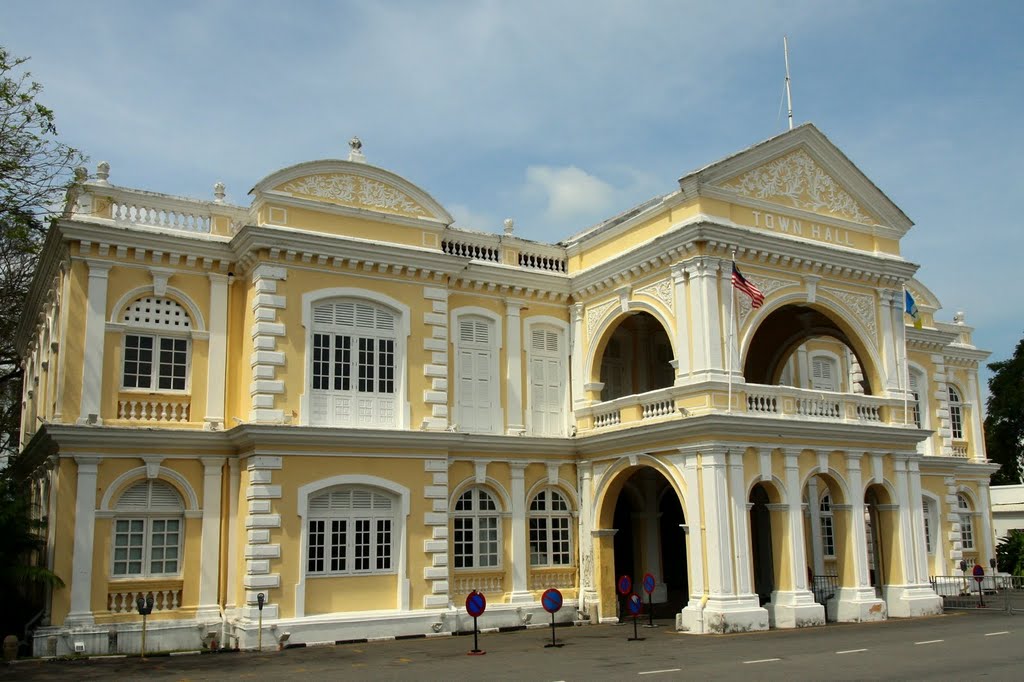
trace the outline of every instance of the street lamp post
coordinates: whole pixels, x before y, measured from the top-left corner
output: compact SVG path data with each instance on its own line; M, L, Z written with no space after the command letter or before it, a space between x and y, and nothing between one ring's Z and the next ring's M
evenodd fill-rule
M147 620L147 616L152 612L154 604L154 599L151 594L145 597L139 595L136 602L137 609L143 620L141 646L141 658L145 660L146 646Z

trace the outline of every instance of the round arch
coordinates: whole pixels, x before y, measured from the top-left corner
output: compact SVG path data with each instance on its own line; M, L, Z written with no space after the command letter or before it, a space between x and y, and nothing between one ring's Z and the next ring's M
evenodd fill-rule
M162 298L168 298L185 307L190 317L191 327L191 332L207 332L206 323L199 306L183 291L171 286L167 286L163 294L158 295ZM107 320L109 324L121 324L120 317L126 307L138 299L148 294L157 296L154 285L150 284L133 288L119 297L112 308L111 318Z
M645 313L651 316L661 327L668 339L674 358L678 357L675 336L672 332L673 326L670 320L658 306L642 301L626 301L623 309L622 305L614 306L606 313L589 338L598 340L591 343L584 361L585 373L588 382L600 381L600 363L596 361L602 357L615 331L624 320L632 315L639 313Z
M197 494L186 478L179 472L161 465L156 469L155 476L151 467L144 465L126 471L116 478L107 488L101 500L98 512L113 513L112 504L128 487L139 480L157 478L166 482L177 490L181 496L185 505L186 516L192 516L202 512L198 500Z

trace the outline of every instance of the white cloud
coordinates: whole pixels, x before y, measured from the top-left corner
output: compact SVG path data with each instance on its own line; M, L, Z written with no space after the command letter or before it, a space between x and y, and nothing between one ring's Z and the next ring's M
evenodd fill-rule
M603 180L575 166L560 167L542 166L531 166L526 169L526 180L524 191L527 196L542 197L544 202L542 217L546 223L575 223L592 220L609 213L614 205L615 188Z
M493 217L483 212L479 212L464 204L451 203L445 206L455 220L454 224L459 227L478 231L495 232L495 221Z

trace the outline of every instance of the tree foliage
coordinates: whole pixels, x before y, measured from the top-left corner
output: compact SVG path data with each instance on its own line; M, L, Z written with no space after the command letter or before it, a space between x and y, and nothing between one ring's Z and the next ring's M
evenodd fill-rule
M1012 484L1024 482L1024 339L1021 339L1010 359L990 363L988 367L994 374L989 380L990 395L987 404L987 416L985 422L987 457L1000 465L1000 469L992 475L992 484Z
M17 450L20 418L22 370L15 344L15 335L36 264L38 253L51 219L61 211L60 204L71 182L73 168L84 160L80 152L58 140L54 112L37 100L43 89L23 67L28 58L14 57L0 45L0 453L11 454Z
M1024 530L1020 529L1009 530L1005 537L1001 538L996 548L998 570L1016 576L1024 576Z

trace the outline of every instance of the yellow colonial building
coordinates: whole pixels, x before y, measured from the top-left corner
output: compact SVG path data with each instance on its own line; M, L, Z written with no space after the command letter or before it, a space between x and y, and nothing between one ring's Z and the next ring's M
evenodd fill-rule
M560 619L611 622L619 617L616 576L656 577L652 601L685 632L726 632L930 614L943 609L928 576L957 573L961 559L988 565L993 549L977 369L988 353L975 348L961 313L939 322L939 303L899 251L911 221L812 125L804 125L680 178L678 188L555 244L517 238L510 220L501 235L462 230L437 200L400 175L368 164L355 139L347 160L317 160L276 171L254 184L249 206L228 205L219 183L211 200L187 199L115 185L105 162L72 189L64 217L48 235L18 337L25 369L23 458L49 526L45 561L67 584L49 595L43 626L35 631L36 654L137 652L141 627L134 600L152 595L149 647L256 646L259 593L265 594L264 641L317 642L467 630L465 596L474 588L488 596L481 627L511 627L542 620L540 594L556 586L566 598ZM760 308L731 284L733 262L766 297ZM904 288L917 300L921 325L904 314Z

